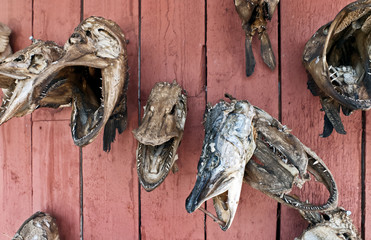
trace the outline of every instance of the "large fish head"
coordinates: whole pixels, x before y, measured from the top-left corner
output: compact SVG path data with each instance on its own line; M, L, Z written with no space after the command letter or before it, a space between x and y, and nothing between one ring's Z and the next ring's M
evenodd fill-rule
M229 228L234 218L239 201L245 166L255 150L254 131L251 122L254 115L253 107L246 101L237 101L233 100L229 103L222 101L207 110L205 124L205 137L201 156L198 165L198 170L197 179L194 187L186 202L186 210L190 213L194 211L202 205L207 200L213 198L214 205L218 219L225 224L220 224L221 229L225 231Z
M177 158L176 152L182 138L183 134L187 111L187 99L181 87L175 81L172 83L162 82L156 83L151 92L144 111L143 119L138 129L133 130L134 137L138 140L137 157L137 164L138 176L141 184L146 191L151 191L163 182Z
M337 15L333 21L321 27L311 38L307 43L304 50L303 59L304 65L320 91L318 95L323 96L327 96L341 104L345 113L357 109L368 110L371 106L371 74L370 70L371 64L371 1L357 1L350 4L343 8Z
M65 53L62 58L49 67L44 77L38 79L37 84L44 88L50 85L57 78L49 76L62 75L68 76L64 80L59 77L58 87L45 91L44 104L50 101L58 95L72 94L72 103L71 126L72 136L75 144L79 146L85 146L94 140L104 126L104 150L110 151L110 143L114 140L116 127L120 134L126 127L126 92L128 84L128 75L126 42L124 34L120 28L115 22L99 17L89 17L80 23L64 46ZM41 94L33 94L36 99ZM72 88L72 92L67 90Z
M46 71L47 67L52 64L61 57L64 50L53 42L46 42L35 40L32 45L9 56L0 62L0 87L3 91L3 98L2 105L0 109L0 124L2 124L13 117L21 117L35 110L38 105L37 101L32 96L35 90L38 91L42 91L40 87L36 87L37 78Z

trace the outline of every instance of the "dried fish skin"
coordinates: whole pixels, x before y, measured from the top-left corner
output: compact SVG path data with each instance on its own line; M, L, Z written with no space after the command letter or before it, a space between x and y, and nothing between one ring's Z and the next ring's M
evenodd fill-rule
M183 135L187 112L187 96L179 84L175 80L173 83L163 82L157 82L152 89L148 100L144 108L144 114L140 125L137 129L133 130L134 137L138 140L138 145L136 153L137 166L137 170L140 183L146 191L152 191L164 181L171 169L176 169L175 163L178 157L177 151Z
M331 173L322 160L311 150L303 144L295 136L291 134L289 129L267 113L259 108L255 106L255 116L253 120L253 125L257 133L256 140L256 148L254 154L254 158L247 163L245 170L244 180L254 188L260 191L281 203L297 209L309 211L320 211L333 209L337 206L338 198L338 193L335 181ZM312 174L318 182L324 184L330 194L326 203L319 205L312 204L307 201L302 201L295 196L289 194L294 186L301 188L310 178L308 172Z
M24 222L15 235L12 239L15 240L32 240L36 239L41 240L60 240L59 233L57 224L55 218L54 218L48 214L41 212L37 212L34 214Z
M221 229L225 231L230 227L234 218L237 208L240 196L245 166L250 159L255 149L254 133L254 129L252 125L252 119L254 116L254 108L249 102L232 99L230 103L222 100L213 107L208 106L205 116L205 136L201 156L198 165L198 171L196 183L191 193L186 200L186 210L190 213L199 208L203 203L209 199L213 199L214 207L215 208Z
M334 128L339 134L346 134L340 116L340 108L347 117L353 110L368 110L371 106L371 74L370 70L371 58L371 0L364 0L351 3L342 9L337 15L334 20L320 28L311 38L306 44L303 55L303 63L308 73L308 87L314 96L319 96L325 113L325 124L322 137L330 136Z

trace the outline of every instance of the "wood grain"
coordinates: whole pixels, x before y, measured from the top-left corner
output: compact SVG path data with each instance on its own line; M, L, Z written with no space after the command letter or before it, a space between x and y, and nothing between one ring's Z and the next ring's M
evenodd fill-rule
M138 186L135 162L135 153L136 145L131 132L137 125L138 118L137 89L138 83L137 79L138 65L138 1L128 0L102 1L92 0L84 1L84 18L94 15L101 16L114 21L119 24L129 42L127 46L128 52L130 77L128 95L128 125L126 130L120 135L116 136L116 141L112 145L111 152L107 153L103 152L102 134L91 144L83 149L84 203L84 237L87 239L138 239L139 228L138 215Z
M55 1L51 2L46 0L34 0L34 5L33 9L34 13L33 26L33 30L34 38L46 41L48 40L56 42L58 45L63 46L80 22L80 14L81 10L80 1L69 0L61 1ZM35 111L33 115L33 121L46 120L70 120L71 116L71 108L56 109L48 108L42 108Z
M278 66L273 72L264 64L260 55L260 45L258 37L254 37L253 42L253 49L256 61L255 73L249 79L245 75L245 60L244 43L245 39L240 20L234 6L233 1L215 0L217 1L208 1L207 12L207 88L208 102L215 104L218 100L223 98L225 93L229 93L238 99L244 99L257 106L265 110L273 116L278 118ZM240 198L240 202L233 222L231 227L228 231L224 232L210 219L207 220L206 234L208 239L235 239L244 238L267 239L275 239L276 229L276 220L277 204L266 196L259 192L244 184ZM276 12L271 22L268 23L267 30L270 37L274 53L278 57L278 18ZM209 201L207 205L208 209L213 209L212 201Z
M31 123L30 116L22 118L14 119L0 126L0 212L0 239L11 239L22 223L26 219L32 214L32 197L31 144ZM32 10L32 4L30 0L17 0L13 1L0 1L1 6L0 11L0 21L6 24L12 29L11 40L11 45L14 51L16 51L27 46L29 42L28 38L31 34L32 28L31 22ZM19 16L23 16L20 20Z
M33 163L32 167L33 199L33 211L43 211L48 213L57 219L61 239L79 239L80 234L79 201L79 148L73 144L70 134L69 121L42 121L33 123L32 132L33 143L32 148L32 155Z
M195 0L187 1L176 1L156 0L154 1L142 1L142 39L141 43L142 50L141 67L142 71L141 86L141 106L145 105L150 91L156 82L163 81L171 82L175 79L188 92L188 112L183 139L178 151L179 157L178 161L179 171L175 174L170 173L162 184L151 192L147 192L141 188L142 220L142 239L204 239L203 214L188 214L185 209L185 199L192 190L197 170L197 163L201 152L202 140L202 117L205 107L204 77L205 59L204 51L205 31L204 2Z
M347 132L345 136L334 133L328 138L320 138L318 134L322 133L324 112L320 112L319 97L313 97L307 88L306 82L307 78L305 70L301 63L304 46L317 29L333 19L340 10L352 1L347 0L311 1L300 1L290 0L281 2L281 41L282 87L282 120L300 140L318 154L322 158L333 174L339 190L339 205L352 212L352 217L356 225L360 230L361 216L361 122L361 113L357 112L348 117L342 116L343 122ZM307 225L297 212L284 206L282 210L281 221L281 239L292 239L300 235ZM305 191L308 198L324 200L327 195L323 189L315 186Z

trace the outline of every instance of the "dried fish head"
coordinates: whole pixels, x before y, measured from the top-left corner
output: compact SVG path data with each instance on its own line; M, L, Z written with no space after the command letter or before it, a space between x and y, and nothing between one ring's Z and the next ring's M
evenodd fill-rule
M266 31L267 20L271 20L274 12L280 0L234 0L236 10L239 16L242 21L242 27L245 31L245 47L246 75L247 77L253 74L256 62L254 56L252 49L252 38L255 34L257 32L261 41L261 55L263 60L270 69L274 70L276 65L275 58L271 45L269 37Z
M303 63L309 74L308 87L314 96L319 96L325 113L325 126L322 136L326 137L330 135L334 128L339 134L346 134L340 116L340 108L342 108L344 114L349 115L352 111L357 109L368 110L371 106L371 74L370 70L371 58L371 0L364 0L351 3L341 10L337 15L333 21L321 27L306 44L303 56Z
M221 101L213 107L209 106L206 113L206 119L204 123L205 129L205 137L201 156L198 165L198 170L197 179L194 187L186 202L186 210L190 213L194 211L198 208L206 201L212 198L221 229L225 231L230 227L236 212L239 200L242 185L245 166L251 157L255 149L254 132L252 124L252 119L254 116L254 108L246 101L238 101L234 99L230 102Z
M12 53L12 51L9 42L9 37L11 33L11 29L6 25L0 22L0 62L5 58Z
M37 107L63 107L72 103L71 126L72 136L75 144L82 147L93 141L104 126L104 151L110 151L110 145L114 140L117 128L120 134L125 130L127 117L126 102L126 93L128 84L126 40L123 33L117 24L112 21L99 17L90 17L81 22L62 49L53 43L37 41L29 47L9 57L0 64L0 87L10 88L13 93L11 99L17 98L17 101L9 102L5 109L10 112L7 116L2 118L0 124L15 116L22 116L32 112ZM20 89L15 96L13 89ZM19 102L24 105L16 104Z
M264 111L255 106L255 116L253 120L254 127L257 133L256 142L256 147L253 158L246 164L244 180L254 188L262 192L280 202L294 208L310 211L319 211L333 209L337 204L338 194L336 184L329 170L320 158L312 151L298 140L295 136L291 134L289 129ZM323 183L328 190L330 194L329 198L326 203L319 205L312 204L307 201L301 201L295 196L289 195L294 185L300 188L310 179L309 172L320 182Z
M133 130L134 136L138 141L138 145L136 157L137 159L137 169L140 182L146 191L151 191L161 184L164 180L177 159L177 150L183 135L187 112L187 99L180 85L175 81L172 83L162 82L156 83L151 92L144 111L143 119L138 129Z
M314 213L310 212L300 211L302 215L310 224L308 228L304 232L300 238L295 238L295 240L362 240L351 220L350 215L350 211L346 211L341 208L337 208L334 210L320 213L316 212Z
M32 45L9 56L0 63L0 87L3 91L3 98L2 105L0 108L0 124L2 124L10 119L14 117L21 117L34 111L39 104L33 96L35 91L38 92L42 91L40 86L36 87L37 78L45 73L48 66L49 66L59 59L60 59L63 53L63 49L53 42L35 41Z
M31 240L35 239L42 240L60 240L58 228L55 218L49 215L42 212L37 212L26 220L19 229L13 238L13 240Z

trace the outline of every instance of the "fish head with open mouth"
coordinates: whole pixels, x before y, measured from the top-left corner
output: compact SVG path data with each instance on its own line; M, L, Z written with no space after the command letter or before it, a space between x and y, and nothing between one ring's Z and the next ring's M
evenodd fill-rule
M350 219L351 212L347 211L340 207L339 207L331 211L319 212L312 212L300 211L301 215L310 223L309 227L307 228L299 238L295 238L295 240L324 240L322 239L331 240L362 240L356 228L353 224L351 217Z
M128 85L128 74L126 40L122 30L115 22L99 17L89 17L80 23L62 49L52 42L35 41L31 46L12 55L0 64L0 87L10 88L7 95L5 108L10 114L2 118L0 124L15 116L22 116L33 111L38 107L63 107L72 104L71 125L71 130L74 143L79 146L84 146L93 141L104 126L103 149L109 152L111 142L115 140L116 128L120 134L125 130L127 117L126 100L126 93Z
M246 164L252 156L255 149L254 133L254 129L252 125L252 120L254 116L254 108L249 102L232 99L230 103L222 100L213 107L208 106L205 115L205 136L201 156L198 165L198 171L196 183L191 193L186 200L186 210L190 213L201 207L204 202L212 198L218 221L222 230L226 231L231 225L235 215L239 201L240 194L242 186L244 171Z
M3 91L3 96L2 105L0 108L0 124L2 124L14 117L21 117L34 111L39 105L35 98L33 98L34 91L41 91L41 89L37 89L35 85L38 77L44 73L51 64L61 58L63 53L63 49L53 42L49 41L47 42L36 40L28 47L9 56L0 62L0 87Z
M35 239L42 240L60 240L59 233L57 224L55 218L54 218L48 214L41 212L37 212L34 214L23 223L15 235L12 239L15 240L31 240Z
M321 100L322 109L325 113L324 122L324 128L322 137L330 136L334 128L339 134L346 134L345 130L340 117L340 108L345 115L350 115L352 111L357 109L368 110L371 106L371 0L364 0L351 3L342 9L337 15L334 20L321 27L311 38L306 44L303 55L303 63L308 73L308 87L314 96L319 96Z
M177 150L183 135L187 112L187 99L186 95L180 86L174 81L173 83L161 82L156 83L151 92L147 102L144 108L144 113L142 121L139 127L133 131L134 137L138 140L137 155L136 153L137 163L137 168L139 180L146 191L151 191L162 183L174 165L177 158Z
M235 7L237 12L239 16L242 21L242 27L245 32L245 46L246 76L248 77L253 74L256 62L254 56L252 48L252 39L255 34L258 33L261 44L261 55L265 64L272 70L276 69L275 68L276 64L274 53L272 49L270 40L266 30L267 21L272 19L275 10L280 0L234 0Z
M9 37L11 33L11 29L6 25L0 22L0 62L5 58L12 53L12 50L9 43Z
M256 142L256 147L253 158L246 164L244 179L249 185L280 202L294 208L309 211L321 211L333 209L337 206L338 194L337 187L333 177L329 170L324 163L316 154L303 144L295 136L291 134L289 129L267 113L259 108L255 106L255 117L252 122L257 133ZM302 201L296 196L288 194L292 191L294 185L300 188L310 180L310 172L318 182L322 183L326 187L330 194L328 200L322 204L313 204L308 201Z

